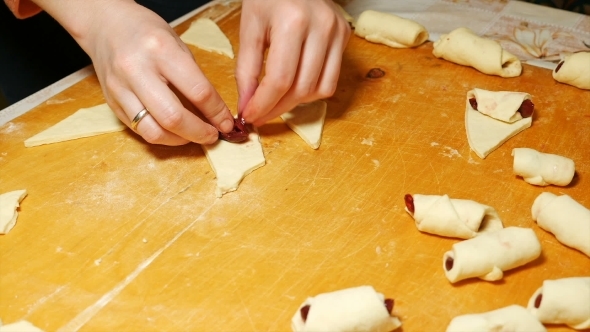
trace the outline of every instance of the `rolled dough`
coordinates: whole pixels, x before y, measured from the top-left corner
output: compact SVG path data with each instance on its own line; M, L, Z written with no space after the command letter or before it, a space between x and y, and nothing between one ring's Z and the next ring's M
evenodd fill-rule
M528 148L516 148L512 150L513 162L513 170L516 175L523 177L524 181L531 184L541 186L546 186L552 184L562 186L567 186L572 180L575 174L575 164L573 160L559 155L544 153Z
M484 232L496 231L503 228L502 222L495 209L491 207L471 200L457 199L452 199L445 195L427 195L413 194L414 210L413 215L406 207L406 211L414 218L417 228L421 231L438 235L466 239L472 238Z
M283 114L281 117L291 129L301 137L308 145L314 149L318 149L320 145L323 131L324 122L326 114L327 104L325 101L319 100L311 103L298 105L297 107L289 112Z
M565 55L559 65L554 69L552 74L554 79L559 82L571 85L583 89L590 89L590 52L580 52L577 53Z
M496 41L480 37L467 28L462 27L454 30L448 34L444 34L434 44L433 54L437 57L462 65L473 67L483 73L490 75L497 75L503 77L515 77L521 75L522 67L520 60L516 57L502 48Z
M522 104L526 100L530 100L531 96L527 93L522 92L500 91L491 91L475 88L467 93L467 99L475 98L478 106L476 110L493 118L504 122L511 123L515 122L523 118L518 111Z
M106 103L92 107L80 109L68 117L49 128L24 141L25 147L30 147L60 142L98 135L125 130L126 127L116 116Z
M546 324L565 324L574 329L581 330L590 328L590 277L572 277L553 280L545 280L540 288L536 290L529 300L527 309L542 322Z
M0 195L0 234L7 234L15 225L17 220L18 214L17 208L19 207L19 204L24 198L27 194L27 190L17 190L9 192Z
M522 332L543 332L547 331L543 324L524 307L517 305L513 305L487 312L482 313L461 315L453 318L445 332L495 332L499 331Z
M235 191L244 177L256 169L265 165L265 159L260 141L259 135L254 131L250 131L248 140L238 143L231 143L223 140L219 140L215 143L211 145L201 145L211 166L217 177L217 187L215 193L217 197L222 197L222 195L228 192Z
M465 124L468 141L471 148L479 157L483 159L492 152L512 137L531 126L532 122L532 117L523 118L512 123L504 122L483 114L477 110L473 109L469 101L470 95L468 92L466 100Z
M445 253L443 257L443 269L448 280L452 283L465 279L476 277L488 281L495 281L503 278L503 272L527 264L541 255L541 245L532 228L508 227L494 232L484 233L474 238L456 243L452 246L452 250Z
M429 38L429 33L422 25L414 21L399 17L395 15L371 10L362 12L355 24L355 34L360 37L364 38L368 41L383 44L395 48L407 48L419 46Z
M384 304L385 297L371 286L360 286L317 295L309 298L298 308L292 319L292 328L294 332L317 331L343 332L354 331L379 332L390 332L402 325L399 319L388 312ZM310 305L307 317L304 322L301 313L301 308Z
M221 54L233 59L234 55L230 41L217 25L215 22L208 18L199 18L191 23L190 27L182 34L180 35L180 39L185 43L195 46L206 51Z
M585 207L567 195L555 196L557 195L547 192L543 192L535 200L532 206L532 218L541 228L554 234L558 241L567 246L579 250L590 257L590 210Z

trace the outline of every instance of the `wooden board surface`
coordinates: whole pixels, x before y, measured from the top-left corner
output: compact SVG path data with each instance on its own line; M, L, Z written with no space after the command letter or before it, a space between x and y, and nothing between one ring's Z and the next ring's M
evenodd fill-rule
M96 76L89 77L26 114L0 127L0 193L25 188L30 194L23 200L17 225L8 235L0 236L0 317L6 324L23 318L48 331L205 331L290 330L290 319L306 296L366 284L394 299L406 331L441 331L455 315L491 310L514 303L524 305L543 280L590 274L590 258L561 244L534 224L529 211L534 200L542 191L567 194L590 207L590 92L554 82L548 70L527 66L519 78L505 79L487 75L433 57L431 42L412 50L396 50L352 37L345 55L338 91L329 101L322 147L314 152L279 119L259 128L267 163L244 179L238 191L217 199L214 194L215 178L199 145L171 147L149 145L130 131L25 149L23 141L79 109L104 102ZM451 285L442 271L442 256L457 240L420 233L404 210L403 197L406 193L441 194L478 201L496 207L506 226L533 227L543 246L542 258L507 273L501 282L470 280ZM524 91L530 93L537 108L531 128L516 136L482 161L470 150L464 128L465 93L475 87L492 90ZM577 174L571 186L542 188L528 185L512 173L511 149L517 147L529 147L570 157L576 162ZM233 73L235 60L191 48L198 62L232 110L236 110L237 96ZM223 18L218 23L238 51L239 7L218 7L201 15ZM386 70L384 78L369 80L363 76L374 66ZM179 34L188 27L188 22L177 27ZM568 330L558 325L550 331Z

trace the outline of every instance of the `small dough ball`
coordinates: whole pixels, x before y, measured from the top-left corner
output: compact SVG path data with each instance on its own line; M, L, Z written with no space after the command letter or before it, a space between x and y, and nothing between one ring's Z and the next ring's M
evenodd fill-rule
M580 53L569 54L564 56L563 59L554 70L552 74L553 77L556 81L574 86L583 89L590 90L590 52L578 52Z
M532 218L541 228L554 234L557 240L563 244L572 248L579 250L590 257L590 210L585 207L567 195L557 196L548 192L543 192L535 200L531 208Z
M516 77L520 75L522 70L522 66L520 60L515 56L503 49L500 44L493 40L483 38L475 34L469 28L458 28L448 34L444 34L434 44L433 54L437 57L462 65L473 67L483 73L490 75L497 75L503 77Z
M317 295L308 299L301 305L292 318L292 328L293 332L316 331L347 332L357 331L378 332L390 332L402 325L397 317L391 315L390 311L393 307L393 300L386 299L371 286L360 286Z
M559 155L544 153L528 148L516 148L512 150L513 162L513 170L516 175L523 177L524 181L531 184L539 186L546 186L552 184L560 186L567 186L573 179L575 172L575 164L573 160Z
M409 48L418 46L425 42L429 37L427 30L420 24L414 21L402 18L395 15L371 10L367 10L360 15L355 25L355 34L360 37L364 38L368 41L383 44L395 48Z
M542 286L531 296L527 307L530 312L542 322L546 324L565 324L575 329L581 330L590 328L590 277L571 277L554 280L545 280Z
M514 305L482 313L461 315L453 318L445 332L493 332L500 331L523 332L545 332L546 330L542 323L524 307L516 305Z

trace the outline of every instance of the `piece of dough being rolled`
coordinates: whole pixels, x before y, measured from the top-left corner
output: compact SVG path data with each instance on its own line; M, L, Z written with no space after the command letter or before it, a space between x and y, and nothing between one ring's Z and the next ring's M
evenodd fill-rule
M467 98L470 106L481 113L501 121L509 123L513 123L524 118L531 117L534 111L534 105L531 100L531 96L527 93L522 92L502 91L490 91L476 88L467 92Z
M543 153L529 148L516 148L512 150L513 162L513 170L516 175L523 177L524 181L531 184L539 186L546 186L552 184L562 186L568 185L573 179L575 172L575 164L573 160L559 155Z
M0 332L45 332L31 323L25 320L22 320L17 322L9 324L3 325L0 321Z
M22 201L27 194L27 190L17 190L15 191L8 192L0 195L0 234L7 234L15 225L17 220L19 203Z
M417 227L420 231L438 235L466 239L473 238L479 234L485 232L495 231L503 228L502 222L495 209L491 207L471 200L459 199L452 199L445 195L422 195L418 194L410 195L405 195L406 210L414 219Z
M530 312L542 322L546 324L565 324L575 329L580 330L590 328L590 277L572 277L553 280L545 280L542 287L538 288L530 299L527 307Z
M346 332L350 331L390 332L402 325L399 319L391 314L394 303L392 299L387 299L380 293L376 292L372 286L360 286L317 295L309 298L299 307L292 319L292 328L293 332L316 331Z
M516 77L520 75L522 70L522 66L520 60L515 56L503 49L500 44L493 40L483 38L475 34L469 28L458 28L448 34L444 34L434 44L433 54L437 57L462 65L473 67L483 73L490 75L497 75L503 77Z
M533 219L541 228L554 234L558 241L569 247L574 248L590 256L590 210L585 207L567 195L557 196L548 192L544 192L537 197L534 202L531 210Z
M445 332L493 332L500 331L523 332L543 332L547 331L543 324L524 307L517 305L513 305L487 312L474 314L469 314L458 316L452 319Z
M355 34L360 37L364 38L368 41L383 44L395 48L409 48L418 46L425 42L429 36L428 31L420 24L414 21L402 18L395 15L371 10L362 12L355 24Z
M532 228L508 227L497 231L484 233L474 238L462 241L453 245L451 250L446 252L443 257L443 269L448 280L452 283L465 279L476 277L488 281L495 281L503 278L503 272L527 264L541 255L541 246Z
M562 60L554 70L552 74L553 77L556 81L574 86L583 89L590 89L590 52L580 52L577 53L565 55Z

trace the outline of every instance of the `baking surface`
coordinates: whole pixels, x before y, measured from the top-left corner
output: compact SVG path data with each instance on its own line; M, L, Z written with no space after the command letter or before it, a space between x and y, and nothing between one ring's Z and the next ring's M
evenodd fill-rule
M344 58L338 91L329 101L323 139L320 150L312 150L279 119L259 128L267 164L246 177L236 192L215 198L215 177L200 146L194 144L178 147L148 145L131 130L27 149L22 142L81 108L104 103L97 76L91 76L0 128L0 193L25 188L30 194L22 201L17 225L8 235L0 236L0 317L5 324L25 318L46 331L137 331L290 330L290 319L306 297L333 290L368 284L395 301L395 308L403 322L402 331L441 331L455 315L486 311L512 304L524 305L543 280L590 274L590 258L565 246L532 222L530 209L535 198L543 191L568 194L587 207L590 203L590 92L554 82L550 71L525 65L522 77L508 79L490 76L433 57L431 42L412 50L393 49L352 36ZM543 257L525 266L505 273L504 279L493 283L473 279L451 285L444 276L441 257L457 240L420 233L403 207L405 193L440 194L473 200L495 207L506 226L533 227L542 244ZM464 127L465 96L474 87L491 90L527 91L537 108L532 126L482 160L469 150ZM522 146L566 156L576 161L577 176L569 187L533 187L512 174L511 149ZM190 47L199 64L232 110L236 109L237 95L233 72L236 61ZM220 18L219 26L229 37L237 55L238 46L239 6L217 6L199 15ZM377 66L387 73L381 79L365 79L366 72ZM189 20L175 29L180 33L189 27ZM554 326L550 331L567 331L564 326Z

